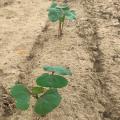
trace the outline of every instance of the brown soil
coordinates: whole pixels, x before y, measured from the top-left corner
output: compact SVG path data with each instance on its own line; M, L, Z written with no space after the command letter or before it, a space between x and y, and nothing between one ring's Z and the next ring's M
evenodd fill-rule
M120 0L78 0L68 2L72 8L76 10L77 16L77 20L72 22L66 21L64 29L64 35L58 39L57 34L57 24L49 23L47 21L47 10L49 3L47 0L27 0L23 1L13 0L8 0L8 3L1 0L0 3L0 62L0 83L9 91L10 86L14 84L18 80L31 87L34 83L34 79L42 73L43 73L42 66L45 65L61 65L67 67L71 69L73 73L72 77L68 77L69 81L69 85L60 92L63 97L62 101L59 107L49 114L43 118L38 116L34 114L31 107L28 111L16 111L14 108L13 102L10 96L6 96L9 103L10 103L6 112L6 107L1 108L1 115L0 120L69 120L120 120L120 40ZM2 99L0 102L2 106L4 99L3 94L7 94L5 90L1 89L0 94Z

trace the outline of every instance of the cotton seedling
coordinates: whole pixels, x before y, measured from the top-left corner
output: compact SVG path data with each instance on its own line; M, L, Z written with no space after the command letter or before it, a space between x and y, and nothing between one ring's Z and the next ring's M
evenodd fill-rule
M76 15L74 10L71 10L67 3L56 4L58 3L54 0L53 0L51 5L48 10L48 17L51 22L55 22L59 21L58 36L61 36L63 32L63 30L65 19L71 20L75 20L76 19Z
M48 72L46 73L45 73L40 76L35 80L37 85L31 88L31 89L27 87L23 84L17 83L12 87L11 88L10 93L13 98L14 98L16 106L17 109L26 110L29 108L30 104L30 98L31 96L35 98L36 100L36 102L34 106L34 112L41 116L44 116L50 112L54 109L60 104L61 98L60 94L58 92L58 88L62 88L66 86L68 83L67 79L64 77L62 76L67 75L72 75L70 70L65 68L61 66L44 66L43 69Z

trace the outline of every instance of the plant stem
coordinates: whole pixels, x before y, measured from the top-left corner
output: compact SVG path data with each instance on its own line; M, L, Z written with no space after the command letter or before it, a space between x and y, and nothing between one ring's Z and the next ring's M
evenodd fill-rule
M63 32L64 22L62 22L61 32Z
M60 37L60 33L61 25L61 21L59 21L59 26L58 33L58 37Z
M55 72L53 70L52 74L53 76Z
M59 27L58 32L58 36L59 38L62 34L62 23L63 22L59 21Z
M60 28L60 37L62 34L62 23L61 21Z
M62 22L61 29L61 34L63 34L63 30L65 18L65 14L62 19L62 20L61 24Z
M39 98L38 95L35 95L35 98L38 99Z

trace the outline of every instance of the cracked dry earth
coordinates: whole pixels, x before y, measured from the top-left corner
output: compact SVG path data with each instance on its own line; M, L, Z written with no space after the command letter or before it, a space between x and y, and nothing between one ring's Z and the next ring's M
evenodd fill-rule
M48 0L24 0L26 1L18 0L0 0L0 87L0 95L1 113L0 120L69 120L120 120L120 0L76 0L68 2L73 9L76 10L77 16L77 20L72 22L66 21L63 38L59 39L57 37L57 24L47 23L47 9L49 4ZM69 77L69 84L67 87L60 91L63 98L61 103L59 107L49 114L43 118L36 115L32 112L32 107L27 111L22 112L14 109L14 102L9 95L9 90L10 86L14 84L18 80L29 86L34 85L34 80L39 74L43 73L42 68L43 65L62 65L71 69L73 73L72 77ZM6 100L10 104L6 106L5 105ZM48 26L45 30L46 23Z

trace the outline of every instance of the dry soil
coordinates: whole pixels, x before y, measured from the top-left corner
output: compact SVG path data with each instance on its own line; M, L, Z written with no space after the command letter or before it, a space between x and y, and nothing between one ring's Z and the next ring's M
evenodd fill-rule
M120 120L120 0L71 0L67 2L76 12L77 16L77 20L72 22L68 21L65 22L64 33L62 37L60 38L57 37L57 30L58 24L48 22L47 13L47 9L50 3L48 0L0 0L0 80L1 88L0 92L1 114L0 120ZM68 86L60 91L60 92L63 97L62 101L59 107L49 114L43 118L38 116L32 111L32 107L27 111L22 111L14 110L12 106L13 102L7 92L9 93L9 88L18 80L26 85L31 86L35 84L33 80L43 72L42 67L44 65L61 65L70 68L73 73L72 77L68 77L69 82ZM8 107L4 106L5 102L4 101L6 98L10 104ZM35 99L32 100L32 104Z

